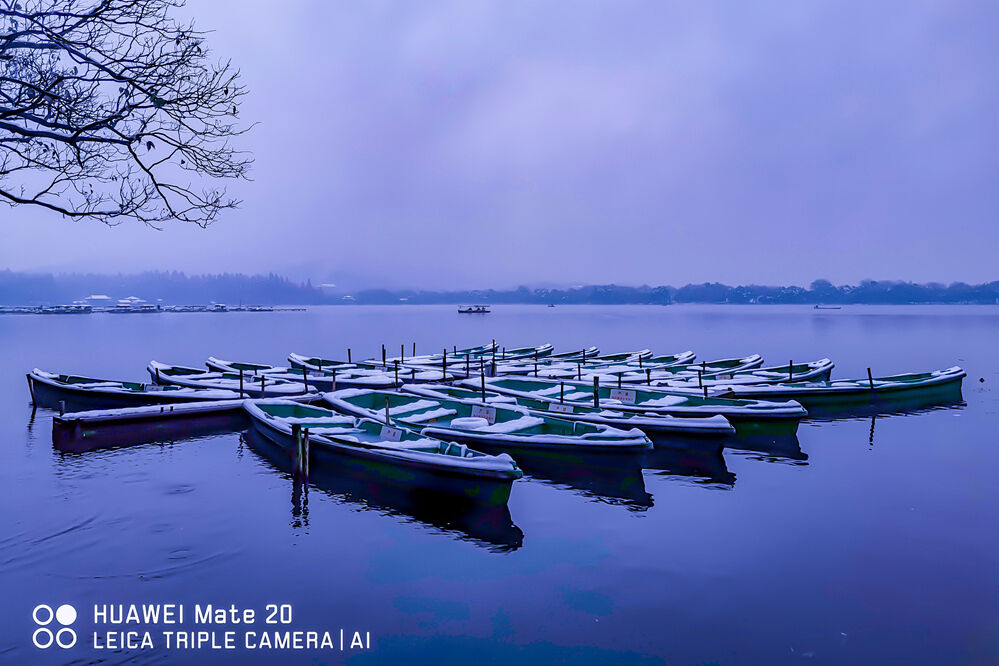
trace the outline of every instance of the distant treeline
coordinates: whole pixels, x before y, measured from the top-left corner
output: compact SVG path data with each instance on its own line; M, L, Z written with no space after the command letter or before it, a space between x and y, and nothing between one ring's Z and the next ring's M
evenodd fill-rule
M160 302L167 304L204 304L211 303L272 305L281 304L322 304L330 300L322 291L309 283L299 284L275 274L247 276L242 274L188 275L178 272L149 272L131 275L67 274L56 275L20 273L0 270L0 304L11 305L65 304L94 295L107 295L116 300L136 296L151 303Z
M429 304L436 303L457 303L619 304L725 303L742 304L900 304L923 303L966 304L999 304L999 281L978 285L970 285L958 282L947 285L935 283L921 284L891 281L864 281L857 285L836 286L825 280L815 280L808 289L794 286L784 287L752 285L734 287L718 283L689 284L679 288L668 286L651 287L647 286L635 287L611 285L584 286L567 289L530 289L522 287L512 290L433 291L407 291L365 290L352 295L355 303L378 304L398 303L403 299L409 303Z
M691 284L682 287L597 285L560 289L463 290L447 291L369 289L349 293L328 291L312 285L311 281L296 283L275 274L247 276L242 274L188 275L178 272L150 272L132 275L69 274L55 275L21 273L0 270L0 304L9 305L61 304L83 299L92 294L103 294L118 299L134 296L153 302L172 304L204 304L209 303L277 305L356 304L513 304L661 304L684 303L782 304L899 304L922 303L962 304L999 304L999 280L976 286L958 282L947 285L936 283L921 284L893 281L864 281L857 285L834 285L826 280L816 280L807 288L748 285L735 287L717 283Z

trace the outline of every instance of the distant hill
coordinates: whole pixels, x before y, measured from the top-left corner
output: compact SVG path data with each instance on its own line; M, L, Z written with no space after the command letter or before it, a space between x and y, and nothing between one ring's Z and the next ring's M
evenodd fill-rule
M948 284L866 280L857 285L835 285L825 280L816 280L807 289L795 286L731 286L718 283L689 284L684 287L596 285L561 289L520 287L507 290L467 290L445 291L372 289L351 292L315 286L309 281L297 283L275 274L261 275L226 274L189 276L178 272L149 272L135 275L69 274L58 275L0 271L0 305L47 305L67 303L95 294L109 295L113 300L135 296L150 302L169 304L205 304L209 303L277 305L358 304L454 304L462 303L619 304L725 303L742 304L909 304L927 303L950 304L999 304L999 280L975 286L959 282Z

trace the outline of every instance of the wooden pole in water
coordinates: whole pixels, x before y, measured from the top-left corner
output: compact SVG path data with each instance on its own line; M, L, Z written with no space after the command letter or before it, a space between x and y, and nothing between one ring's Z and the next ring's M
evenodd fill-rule
M505 345L502 349L502 360L505 360Z
M293 471L296 477L300 474L302 456L301 425L295 422L292 426L292 436L295 447L294 458L294 467Z
M593 383L593 400L595 408L599 408L599 376L594 374Z
M381 347L382 359L382 363L383 367L387 367L386 358L386 349L384 344L382 344Z
M394 374L395 384L399 386L399 362L397 359L394 364Z
M486 402L486 390L485 375L483 370L480 374L481 382L481 395L483 404L487 403Z
M867 367L867 373L869 381L870 388L873 392L874 388L873 379L872 375L871 368Z
M351 349L349 348L347 349L348 363L352 363L351 356Z
M411 368L411 380L414 384L416 381L416 372L415 368Z
M239 377L239 393L241 400L244 396L244 371L240 368Z
M405 359L404 351L405 349L405 344L401 344L400 346L401 350L401 354L400 356L403 363Z
M303 379L303 383L305 390L306 395L309 391L307 372L307 368L303 365L302 371Z
M466 377L470 377L470 357L469 353L465 353L465 363Z
M788 369L788 377L789 381L793 381L793 360L789 360Z
M707 386L704 386L703 389L703 397L706 399L708 396L708 390Z
M577 363L577 380L581 382L581 367L582 363Z
M309 429L304 427L303 434L303 443L302 447L303 451L302 460L302 472L303 480L308 481L310 464L310 450Z
M639 364L640 370L643 366L643 359L641 355L639 355L638 361L639 359Z
M495 339L493 341L491 352L491 364L492 368L491 372L491 376L495 376L496 370L496 350Z
M565 385L563 380L561 383L560 381L560 404L564 404L564 387Z
M415 340L412 344L412 354L411 356L415 357L416 355L416 345Z
M331 383L331 390L335 392L337 390L336 387L336 370L335 366L332 370Z
M384 400L385 420L386 425L390 425L390 415L389 402L389 398L387 395Z
M322 359L320 358L321 359L317 359L317 364L318 370L321 374L323 372L322 365ZM303 370L305 366L303 363Z
M538 377L538 364L536 359L535 358L534 367L534 376L537 377Z
M704 387L703 383L702 374L702 370L698 370L698 381L699 387Z
M623 373L619 372L617 375L618 385L618 389L622 389L622 377Z
M645 370L647 378L647 385L651 386L651 370L650 368L646 368Z
M443 351L442 370L442 376L441 380L442 382L446 380L447 355L447 351L445 347Z
M261 398L267 397L265 395L265 386L266 376L262 375L260 377L260 388L261 394Z

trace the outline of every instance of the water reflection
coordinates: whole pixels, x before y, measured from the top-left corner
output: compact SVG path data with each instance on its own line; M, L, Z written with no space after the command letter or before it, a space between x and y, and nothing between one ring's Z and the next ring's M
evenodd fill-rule
M240 441L271 466L284 473L291 485L292 503L292 528L310 528L308 505L309 492L321 492L338 503L354 505L383 514L401 518L408 522L434 528L453 537L471 542L493 552L506 552L519 549L523 545L524 533L513 521L508 506L486 506L427 490L392 487L363 479L346 477L329 467L317 465L311 469L308 487L293 481L291 460L283 450L253 431L240 434Z
M750 454L751 459L769 462L798 465L807 465L808 455L802 451L797 434L777 436L770 435L762 436L733 437L725 441L725 448Z
M695 484L718 489L733 489L737 476L728 469L720 446L710 449L674 448L658 446L644 454L643 468L654 471L658 475L673 477L681 477Z
M609 504L620 505L634 511L647 511L654 503L652 495L646 491L642 470L643 464L643 453L625 454L595 454L542 451L532 452L518 451L515 458L519 467L532 478L574 491L586 498Z

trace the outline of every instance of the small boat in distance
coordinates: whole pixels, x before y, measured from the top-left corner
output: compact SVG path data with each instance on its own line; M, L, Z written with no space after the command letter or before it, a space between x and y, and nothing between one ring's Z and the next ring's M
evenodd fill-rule
M459 306L458 313L467 314L487 314L491 312L488 305L472 305L470 306Z
M837 310L841 309L841 306L831 305L826 305L816 304L813 309L822 310Z

